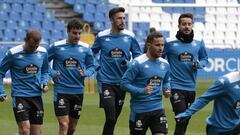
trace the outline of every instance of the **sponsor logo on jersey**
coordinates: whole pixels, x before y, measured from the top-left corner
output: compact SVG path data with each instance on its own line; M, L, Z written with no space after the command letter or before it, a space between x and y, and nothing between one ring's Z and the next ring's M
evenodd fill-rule
M117 47L117 48L112 49L109 53L109 57L114 58L121 58L125 55L124 51Z
M237 103L236 101L235 108L236 109L240 109L240 101L238 101Z
M24 73L29 74L34 74L38 73L39 68L35 65L34 64L31 64L27 65L24 69Z
M148 85L156 86L160 86L162 81L162 78L158 76L154 75L156 76L151 77L148 81Z
M184 62L189 62L193 61L193 55L191 53L187 52L182 52L184 53L179 54L178 59L179 61Z
M67 68L75 68L79 67L79 61L76 59L71 57L67 59L66 58L63 62L63 65Z

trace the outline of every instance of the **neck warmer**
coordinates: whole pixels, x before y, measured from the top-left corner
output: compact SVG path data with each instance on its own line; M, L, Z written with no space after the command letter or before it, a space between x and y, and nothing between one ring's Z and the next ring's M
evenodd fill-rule
M185 43L191 43L193 41L194 33L192 29L192 32L189 34L185 34L180 31L177 32L176 37L177 39Z

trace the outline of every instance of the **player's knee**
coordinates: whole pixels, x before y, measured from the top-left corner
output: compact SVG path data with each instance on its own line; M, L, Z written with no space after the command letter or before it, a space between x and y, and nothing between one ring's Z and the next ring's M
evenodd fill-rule
M68 123L69 122L60 122L59 125L60 130L64 130L64 131L68 130L68 126L69 128Z
M24 128L20 128L19 130L19 134L22 135L29 135L30 133L30 127L26 127Z

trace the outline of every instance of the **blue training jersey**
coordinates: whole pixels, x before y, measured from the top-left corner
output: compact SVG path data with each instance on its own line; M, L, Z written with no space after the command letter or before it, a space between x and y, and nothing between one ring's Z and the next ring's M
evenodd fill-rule
M2 96L6 95L6 94L3 88L3 79L5 76L5 74L9 69L10 71L12 81L11 88L12 89L11 94L14 97L28 97L41 96L42 94L41 88L41 84L47 84L48 82L48 70L49 66L48 61L48 57L46 49L40 46L37 49L37 50L32 53L26 52L24 49L23 44L21 44L8 50L5 56L1 62L0 69L0 96Z
M95 41L92 47L92 52L93 50L94 55L96 55L101 51L100 55L100 59L99 62L100 68L98 72L99 73L98 77L101 82L109 84L118 85L121 79L123 74L126 70L128 64L131 59L131 53L133 57L134 58L138 56L142 53L139 45L136 39L135 38L133 33L127 30L122 30L124 31L120 34L112 34L109 29L99 33L96 37Z
M53 60L53 65L51 73L54 83L54 88L55 96L57 93L70 94L82 94L84 91L84 77L80 76L79 70L81 67L84 71L85 78L90 76L94 73L94 60L92 52L88 44L84 43L80 41L79 42L78 44L71 44L66 42L68 41L64 40L62 40L54 43L50 46L48 50L49 56L49 61ZM61 74L59 78L55 77L56 73L56 71L60 71Z
M229 131L235 127L240 124L240 72L234 72L227 74L218 78L212 86L190 106L190 108L185 111L185 112L178 115L175 117L177 118L190 116L201 109L205 106L212 100L214 100L213 111L211 115L207 119L207 124L212 125L215 129L216 131L221 132Z
M197 69L205 67L208 63L208 57L206 51L205 45L203 40L201 40L194 38L192 42L190 43L184 43L179 40L176 38L170 38L166 39L163 53L162 57L167 59L170 65L171 73L170 72L171 83L171 87L172 89L176 89L190 91L195 91L196 84L197 70ZM193 68L193 62L197 62L197 68Z
M133 121L135 117L136 113L139 113L152 111L160 109L163 109L162 96L162 90L165 89L170 89L169 74L170 74L168 62L164 59L163 58L159 58L156 60L152 60L147 57L145 53L135 59L125 73L122 78L121 84L121 88L131 93L131 102L130 100L131 106L130 104L131 110L131 120ZM153 90L151 94L147 94L146 95L145 90L148 84L152 85L153 86Z

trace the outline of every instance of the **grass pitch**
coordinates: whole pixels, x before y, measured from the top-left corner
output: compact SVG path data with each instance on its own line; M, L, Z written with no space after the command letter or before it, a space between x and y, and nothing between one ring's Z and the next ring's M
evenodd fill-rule
M98 94L95 89L95 93L84 94L83 108L79 122L76 130L75 135L101 135L102 130L105 119L103 109L98 108L98 103L99 99ZM10 90L9 86L5 86L6 90L8 94L8 101L0 104L0 135L14 135L14 133L18 132L17 126L15 120L12 108L10 94ZM44 122L42 130L42 135L58 135L58 124L54 114L53 105L53 100L52 96L53 94L51 85L50 87L50 91L44 95L44 105L45 111ZM205 134L205 129L206 125L205 120L207 116L211 113L212 107L212 103L208 105L200 111L195 114L190 121L187 132L187 135L201 135ZM124 106L121 114L118 120L115 130L115 135L129 135L128 120L129 122L129 110L130 112L129 104L130 96L127 94ZM164 104L168 120L169 130L169 135L173 134L175 124L174 117L169 99L164 99ZM212 80L199 80L197 87L197 96L201 95L212 83ZM152 134L148 131L147 135L151 135Z

